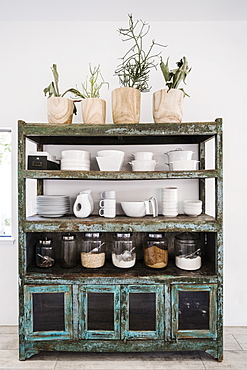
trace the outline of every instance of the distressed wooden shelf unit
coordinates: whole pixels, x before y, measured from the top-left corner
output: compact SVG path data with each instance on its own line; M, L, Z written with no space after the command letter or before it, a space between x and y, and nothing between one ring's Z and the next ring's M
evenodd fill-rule
M19 167L18 169L19 213L19 359L24 360L41 351L104 351L108 352L163 351L206 351L219 361L222 361L222 293L223 242L222 229L222 122L220 118L212 122L117 125L113 124L99 125L72 124L64 125L18 122ZM193 218L183 215L173 218L146 216L142 218L132 218L121 216L111 219L104 218L93 215L85 219L79 219L71 215L58 218L43 218L36 215L26 218L26 203L28 199L26 192L26 182L30 179L35 179L37 183L37 194L43 194L43 182L60 180L81 181L97 180L101 191L103 181L141 180L158 181L179 179L198 179L199 195L205 206L207 180L213 179L215 192L215 217L206 214L203 206L203 215ZM30 140L37 144L37 149L42 150L44 145L69 145L74 148L78 145L135 145L198 144L200 170L192 171L164 171L142 172L121 171L117 172L44 170L36 171L26 169L26 140ZM74 269L61 269L59 262L59 242L63 233L72 232L80 241L84 232L100 232L105 241L109 241L116 232L131 232L139 247L135 266L129 269L117 269L110 261L110 249L105 265L99 269L85 269L79 263ZM202 242L203 266L198 271L184 271L177 268L174 263L173 241L176 234L183 231L197 232ZM165 232L169 241L169 263L165 269L150 269L143 264L142 246L148 232ZM54 267L46 269L39 268L35 265L34 250L36 242L47 234L54 242L57 262ZM215 141L214 150L215 165L213 169L205 168L206 143L209 139Z

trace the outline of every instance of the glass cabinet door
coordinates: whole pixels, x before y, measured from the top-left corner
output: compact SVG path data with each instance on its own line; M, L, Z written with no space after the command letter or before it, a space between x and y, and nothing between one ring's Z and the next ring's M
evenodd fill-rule
M212 284L213 285L176 285L172 286L172 333L175 338L216 338L216 318L217 310L216 285Z
M80 286L79 291L79 334L81 339L120 339L120 288L118 285L114 286L104 285L94 285L90 286Z
M58 339L68 339L72 338L72 290L71 286L62 285L62 286L48 286L24 286L24 292L25 298L24 302L25 312L25 326L26 338L31 339L40 340L45 338L51 340L55 338Z
M121 291L122 295L122 329L121 336L123 340L132 339L158 339L164 337L164 301L163 286L158 286L147 285L145 286L123 286Z

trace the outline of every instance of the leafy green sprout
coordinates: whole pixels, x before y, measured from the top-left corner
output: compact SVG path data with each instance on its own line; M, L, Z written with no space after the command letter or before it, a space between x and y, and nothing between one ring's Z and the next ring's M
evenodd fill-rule
M85 83L81 83L82 91L77 90L79 89L72 88L68 89L65 93L69 92L73 93L76 97L78 97L82 99L89 98L99 98L100 96L100 91L103 85L107 85L109 89L109 83L105 81L104 80L100 71L100 64L96 67L92 68L90 64L89 65L90 77L87 77ZM98 80L101 79L100 83Z
M54 81L51 82L43 91L46 97L47 93L49 98L53 96L56 97L64 97L68 90L67 90L62 94L60 94L59 89L59 75L57 70L57 66L58 65L54 64L53 65L51 68L54 80ZM75 105L73 101L74 108L73 109L73 113L76 114L77 114L77 110Z
M123 37L122 41L125 42L132 41L133 45L131 47L121 59L121 63L116 67L115 73L119 78L120 85L126 87L132 87L138 89L143 92L147 92L150 91L151 87L149 87L149 74L151 69L157 67L156 59L161 53L154 54L152 49L156 46L160 46L164 47L166 46L156 43L154 39L146 52L143 48L145 35L146 36L150 29L150 25L142 20L133 21L132 14L128 14L129 20L129 28L122 28L118 29L119 34Z
M189 68L187 59L184 57L178 62L176 63L178 68L170 70L168 64L169 60L169 56L167 59L166 63L163 62L162 57L160 57L160 67L163 75L166 82L166 86L168 87L168 90L173 89L177 89L181 82L182 82L186 85L185 81L187 76L190 72L192 68ZM184 94L184 96L189 96L184 90L183 88L180 88Z

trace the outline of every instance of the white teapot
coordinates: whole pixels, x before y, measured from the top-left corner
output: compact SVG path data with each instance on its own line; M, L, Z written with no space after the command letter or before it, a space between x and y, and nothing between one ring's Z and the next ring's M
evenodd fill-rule
M81 218L85 218L89 216L93 211L94 205L93 199L91 195L91 190L85 190L81 192L80 193L77 197L73 207L73 211L76 217Z

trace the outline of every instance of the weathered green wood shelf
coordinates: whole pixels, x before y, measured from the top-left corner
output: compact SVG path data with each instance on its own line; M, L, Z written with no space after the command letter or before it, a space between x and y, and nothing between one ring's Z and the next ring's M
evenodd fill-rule
M58 218L46 218L36 215L28 217L23 226L25 232L47 232L51 231L64 232L68 231L81 232L95 231L102 232L119 232L123 231L134 232L143 232L194 231L202 232L204 231L217 232L221 226L221 223L211 216L203 214L197 217L189 217L185 215L180 215L175 218L167 218L163 216L156 217L148 216L140 218L134 218L123 216L119 216L113 219L109 219L98 216L91 216L85 219L80 219L73 216L65 216Z
M151 123L110 125L28 123L19 120L18 126L19 260L19 358L24 360L41 351L101 351L113 352L166 351L206 351L220 362L223 357L223 200L222 137L222 119L209 122L164 123L160 124ZM113 219L109 219L95 215L82 219L69 215L57 218L44 218L37 215L26 217L26 203L29 199L26 189L26 182L30 179L36 180L38 194L43 194L45 184L50 181L98 181L100 190L104 181L142 181L171 180L194 179L193 183L198 187L199 197L205 206L207 179L214 183L215 218L204 213L197 217L189 217L181 214L174 218L145 216L141 218L132 218L120 215ZM201 170L189 171L157 171L149 172L117 171L113 172L95 171L26 170L26 141L34 142L39 150L43 150L45 145L70 145L72 149L88 145L109 145L160 146L174 144L197 144ZM84 269L79 262L75 268L67 269L60 267L60 243L62 235L69 232L75 234L78 241L82 242L85 232L99 232L106 245L116 232L130 232L135 236L137 260L134 267L127 269L121 269L114 266L111 261L112 243L108 244L106 250L106 263L101 269ZM202 243L202 267L194 271L180 270L174 264L174 238L176 234L184 231L197 233ZM168 246L169 260L168 265L162 269L152 269L145 266L143 259L143 243L148 232L164 232L169 240ZM35 266L35 244L47 235L53 240L56 262L52 268L42 269ZM207 156L207 147L206 142L214 140L214 165L210 168L205 167Z
M136 171L138 172L130 171L114 171L110 172L106 171L71 171L49 170L41 170L37 171L25 170L22 174L24 178L35 179L52 179L91 180L150 180L178 179L181 178L187 179L212 178L217 178L219 175L217 170L206 170L184 171Z

